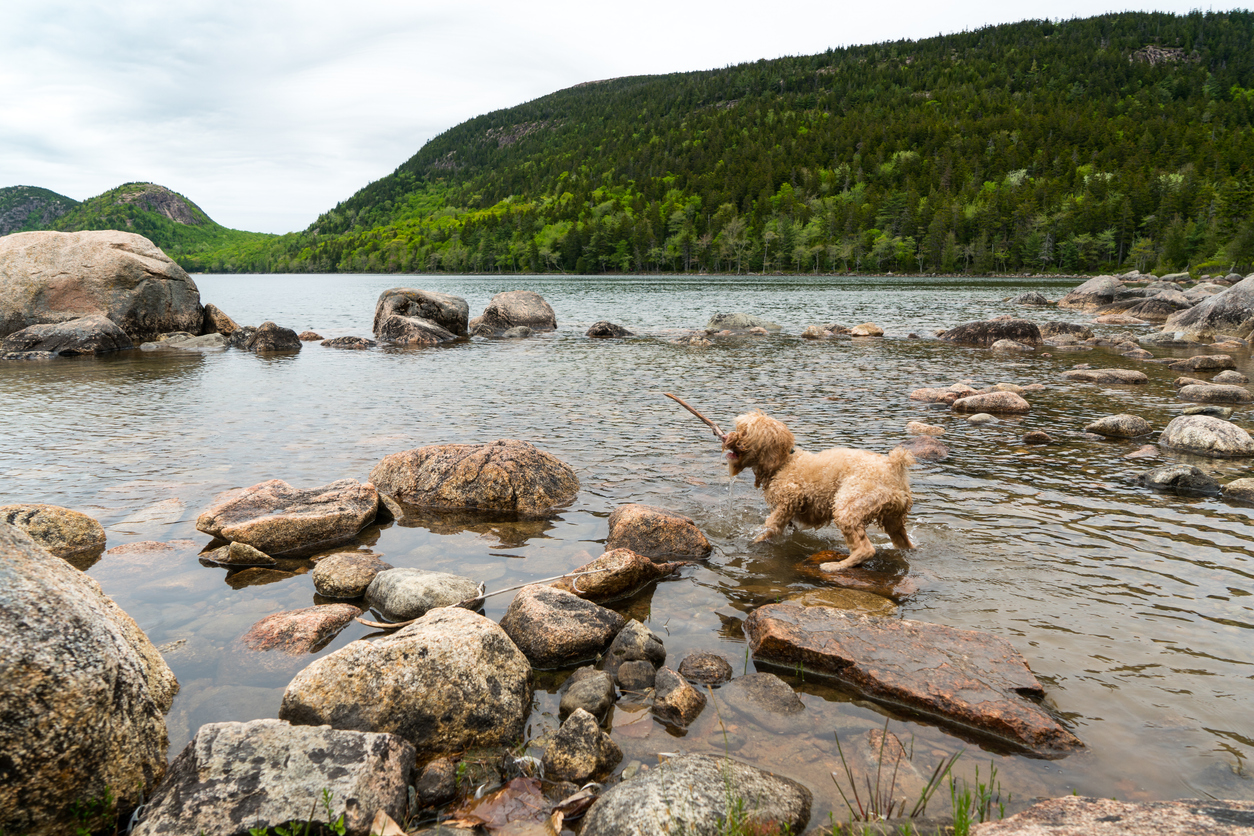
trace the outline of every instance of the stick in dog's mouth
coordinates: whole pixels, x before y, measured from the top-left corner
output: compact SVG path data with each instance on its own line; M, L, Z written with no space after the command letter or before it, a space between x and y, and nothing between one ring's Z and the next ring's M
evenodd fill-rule
M662 393L667 397L675 401L711 428L716 437L721 441L725 441L728 435L722 431L720 427L687 403L682 399L670 393ZM733 455L733 451L728 451L729 458Z

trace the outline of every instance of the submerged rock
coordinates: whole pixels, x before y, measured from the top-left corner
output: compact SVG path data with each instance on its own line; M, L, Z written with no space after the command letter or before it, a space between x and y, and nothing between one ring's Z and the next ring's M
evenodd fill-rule
M711 316L705 327L706 333L713 333L723 331L745 331L755 328L762 328L770 332L777 332L782 330L778 324L753 315L737 312L735 313L717 313Z
M755 658L790 668L799 665L816 674L830 676L866 698L884 700L1013 743L1044 756L1062 756L1083 744L1028 696L1042 697L1045 692L1018 652L1008 642L996 636L934 624L854 615L824 607L802 607L791 603L770 604L753 611L744 625Z
M529 585L520 590L500 620L500 626L535 667L545 669L564 667L575 663L594 659L619 632L627 620L621 615L563 590L541 585Z
M106 543L106 534L102 525L90 516L63 507L38 503L21 503L0 506L0 523L6 523L24 532L40 546L58 557L69 558L85 555L97 555L104 551Z
M453 510L507 511L526 516L540 516L571 501L579 491L579 481L572 469L562 461L524 441L506 439L478 445L464 444L432 445L389 455L373 468L368 478L379 490L408 504Z
M349 540L374 519L378 505L377 491L372 485L359 483L352 479L344 479L311 489L297 489L280 480L270 480L243 490L227 493L197 518L197 530L228 541L245 543L271 556L305 554Z
M254 651L267 651L276 650L289 655L300 655L313 653L325 646L346 626L362 613L362 609L346 604L329 604L273 614L258 621L240 639L245 646Z
M224 836L247 836L255 830L295 824L297 832L310 817L310 804L329 796L330 811L318 808L314 821L342 816L346 836L368 836L375 812L383 811L393 818L404 820L415 755L414 747L395 735L294 726L280 720L264 719L243 723L212 723L204 725L170 766L169 775L147 805L134 836L150 836L212 833Z
M1245 430L1227 421L1207 415L1181 415L1171 421L1160 435L1158 442L1161 447L1213 457L1254 457L1254 441Z
M605 320L593 324L584 336L596 338L620 338L634 336L633 332L620 325Z
M653 836L668 833L690 836L717 836L725 832L725 822L735 817L766 828L787 828L790 833L802 833L808 823L813 796L809 790L797 782L727 758L704 755L684 755L661 762L657 767L616 785L600 797L587 812L581 836Z
M691 518L662 508L639 504L626 504L614 509L608 520L607 551L627 549L652 559L676 557L690 559L704 559L712 552L713 547Z
M292 679L284 694L278 716L293 723L397 734L413 743L420 758L459 752L474 746L511 745L520 738L531 709L532 669L525 657L497 624L468 610L448 607L434 610L390 636L373 640L359 640L313 662Z
M931 435L918 435L898 445L898 448L908 451L919 461L943 461L949 458L950 450L946 445Z
M1156 490L1192 495L1218 495L1221 491L1220 483L1214 478L1193 465L1175 464L1157 468L1140 475L1137 480L1141 484Z

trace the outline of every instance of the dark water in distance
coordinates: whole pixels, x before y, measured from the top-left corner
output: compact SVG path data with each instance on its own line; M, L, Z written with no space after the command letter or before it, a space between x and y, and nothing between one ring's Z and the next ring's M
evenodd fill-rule
M692 649L711 649L751 672L740 623L755 606L815 587L794 565L814 551L844 546L835 529L793 533L774 544L751 544L766 507L747 475L730 488L716 443L702 425L661 394L674 391L727 428L736 414L758 407L788 422L802 447L853 446L885 452L904 439L911 419L943 425L953 457L914 470L913 553L887 551L888 565L907 564L921 589L901 603L899 617L987 631L1010 640L1045 684L1049 705L1088 746L1064 760L1044 761L982 748L930 724L895 717L889 727L913 747L920 772L964 746L960 775L994 762L1014 810L1034 797L1071 793L1135 800L1189 797L1254 798L1249 762L1254 746L1254 538L1250 509L1223 501L1158 495L1133 484L1129 475L1179 458L1124 460L1141 442L1100 442L1081 437L1084 424L1107 414L1134 412L1160 430L1179 410L1170 370L1099 351L1026 357L948 346L928 338L935 329L1007 313L1088 323L1083 313L1013 309L1002 300L1027 289L1058 298L1077 280L768 277L196 276L202 295L245 325L267 320L327 337L368 334L379 291L399 285L456 293L478 314L498 290L535 289L556 309L559 331L520 341L476 340L436 349L347 351L307 344L299 354L267 357L239 351L126 353L108 358L0 364L0 498L59 504L89 513L106 525L110 547L141 540L192 540L195 546L146 557L106 556L88 570L162 649L183 687L169 715L171 758L205 722L275 716L286 681L302 665L231 650L241 634L265 615L314 603L308 570L237 589L195 557L208 538L194 530L195 519L218 492L278 477L302 488L366 474L383 455L427 444L517 438L530 441L574 466L583 484L575 503L552 520L528 526L372 526L360 539L394 565L453 571L483 581L490 590L563 573L602 553L608 513L625 501L660 505L692 516L717 546L713 557L617 608L646 622L665 641L673 667ZM680 738L635 707L618 708L612 726L627 759L653 763L657 752L723 752L800 780L815 792L815 816L843 808L827 773L839 768L834 742L883 725L885 713L820 683L792 679L808 710L798 729L769 728L757 718L706 713ZM909 400L912 389L958 382L1044 384L1027 416L976 428L948 411ZM694 348L671 343L715 312L750 312L782 324L783 334ZM1060 373L1080 362L1140 369L1151 377L1144 387L1069 384ZM885 328L885 339L812 342L798 336L809 324L869 322ZM536 740L556 727L558 675L540 673L530 735ZM625 340L587 340L583 331L600 318L623 324L639 335ZM1251 461L1192 461L1226 481L1249 475ZM354 623L321 652L327 654L370 631ZM1029 429L1047 430L1057 443L1030 448L1019 441ZM499 619L511 597L489 598L486 614ZM1137 333L1134 329L1097 326L1099 333ZM1249 429L1248 411L1233 418Z

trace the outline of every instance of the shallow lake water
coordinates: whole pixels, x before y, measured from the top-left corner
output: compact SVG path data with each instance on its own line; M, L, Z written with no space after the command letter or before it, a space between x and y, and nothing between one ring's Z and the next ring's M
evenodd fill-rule
M796 568L812 552L844 547L836 530L794 532L769 545L750 542L767 510L748 473L731 484L710 431L661 393L676 392L726 428L742 412L759 408L787 422L805 449L851 446L886 452L904 439L908 420L942 425L952 457L914 469L913 552L883 550L875 568L908 573L919 589L900 602L898 617L986 631L1011 641L1046 687L1046 704L1087 746L1060 761L1027 757L858 700L815 679L785 675L808 707L803 721L787 725L718 705L680 735L628 703L615 710L612 730L628 761L655 763L659 752L723 752L801 781L815 791L814 818L844 810L829 773L840 769L835 744L885 724L913 749L920 773L962 748L957 773L986 776L991 761L1014 810L1039 797L1072 793L1135 800L1195 797L1254 799L1249 758L1254 751L1254 536L1250 509L1221 500L1159 495L1135 484L1132 475L1183 457L1125 460L1142 442L1092 441L1082 427L1102 415L1134 412L1159 430L1180 411L1171 370L1106 352L1011 355L946 345L930 338L936 329L1003 314L1088 323L1082 313L1011 308L1004 299L1028 289L1059 298L1077 280L773 277L196 276L202 295L245 325L267 321L328 336L369 335L376 298L386 287L407 286L458 294L476 316L496 291L538 290L557 312L558 331L516 341L477 339L434 349L343 351L307 342L299 355L259 356L238 350L129 352L100 358L0 364L0 498L68 506L100 519L113 547L142 540L191 541L169 553L108 554L87 569L163 650L182 687L168 717L172 758L205 722L275 717L285 684L301 665L234 651L234 643L258 618L315 603L307 561L248 575L200 565L196 517L219 492L275 478L306 488L347 477L361 479L386 454L429 444L523 438L575 467L583 487L571 506L541 524L459 524L435 517L418 525L371 526L358 539L392 564L458 572L497 589L566 572L602 552L609 512L627 501L660 505L691 516L717 546L712 558L615 607L643 621L665 641L671 667L695 649L719 652L740 672L754 670L740 625L753 607L823 585ZM941 408L909 400L912 389L958 382L1044 384L1027 416L977 427ZM692 347L672 343L717 312L745 311L779 323L783 333ZM1148 386L1069 384L1060 374L1076 363L1141 369ZM557 690L566 672L541 672L528 735L537 741L556 727ZM884 339L809 341L799 335L808 324L867 322L884 327ZM1225 481L1251 474L1251 460L1189 460ZM601 318L621 323L638 335L624 340L588 340L585 329ZM355 622L320 652L329 653L371 632ZM1028 447L1019 439L1033 428L1047 431L1055 443ZM487 599L486 615L499 619L509 594ZM1099 334L1138 334L1132 327L1095 327ZM1248 410L1233 419L1249 429ZM1247 353L1237 367L1252 375Z

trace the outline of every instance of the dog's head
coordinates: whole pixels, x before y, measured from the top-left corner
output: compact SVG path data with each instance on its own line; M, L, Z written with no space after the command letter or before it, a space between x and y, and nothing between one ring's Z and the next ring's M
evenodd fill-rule
M793 434L783 423L756 411L738 416L734 423L734 430L727 434L722 444L731 476L735 476L745 469L752 469L760 482L762 477L770 477L785 464L793 450L795 442Z

